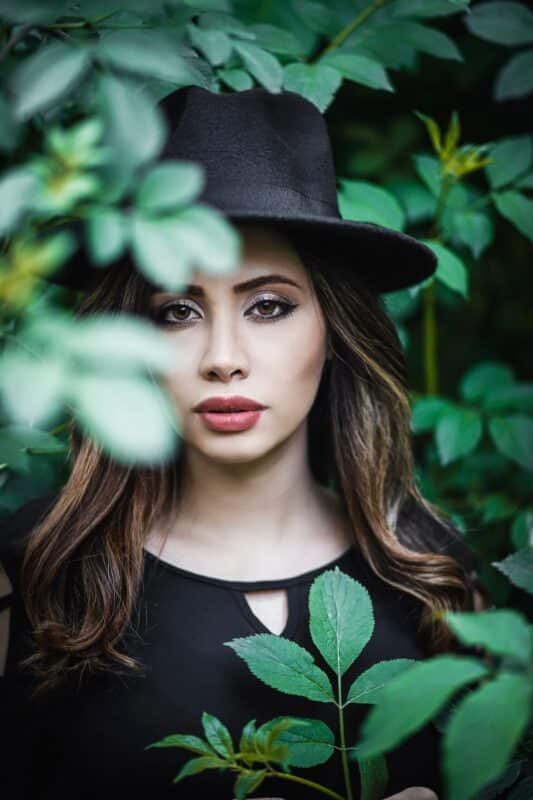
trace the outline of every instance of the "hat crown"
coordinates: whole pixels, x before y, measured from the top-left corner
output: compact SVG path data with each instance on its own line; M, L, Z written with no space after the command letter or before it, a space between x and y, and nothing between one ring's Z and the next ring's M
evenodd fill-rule
M226 94L216 93L193 84L176 90L162 100L160 105L168 121L169 134L160 157L196 161L205 168L206 183L200 200L228 211L252 211L258 213L316 214L340 218L331 145L325 120L316 106L297 93L284 90L278 93L271 93L261 87Z

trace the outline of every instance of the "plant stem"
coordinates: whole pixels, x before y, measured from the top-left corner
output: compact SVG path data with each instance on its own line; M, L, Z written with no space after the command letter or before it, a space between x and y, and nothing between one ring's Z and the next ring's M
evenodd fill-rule
M350 23L337 34L331 41L324 50L308 61L308 63L311 63L326 54L326 53L339 47L352 32L358 27L373 13L388 2L388 0L373 0L373 2L366 8Z
M344 777L347 797L350 800L353 798L349 771L344 724L344 713L342 700L341 677L337 672L338 701L339 719L339 732L341 747L341 757Z
M346 800L343 795L341 795L330 789L300 776L290 774L274 770L268 773L268 776L277 777L305 785L322 793L336 800Z

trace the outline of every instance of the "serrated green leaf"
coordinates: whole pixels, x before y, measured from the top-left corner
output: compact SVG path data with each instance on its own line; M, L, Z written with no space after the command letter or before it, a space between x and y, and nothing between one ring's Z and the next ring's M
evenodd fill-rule
M248 750L252 748L252 743L256 730L256 719L254 718L247 722L242 731L239 742L239 751L244 751Z
M301 718L297 719L291 718L293 722L290 728L281 732L277 738L276 743L282 743L288 747L287 763L293 767L309 768L326 762L335 753L335 736L331 728L321 720L309 718ZM278 717L264 724L265 730L269 730L285 717Z
M313 642L330 668L338 675L342 676L358 657L371 638L374 628L374 618L371 599L367 589L361 584L337 568L328 570L314 579L309 591L309 628Z
M301 95L314 104L322 114L331 103L342 82L342 76L337 70L327 65L294 62L283 67L283 88Z
M252 88L254 84L250 75L245 70L237 68L226 68L217 70L217 74L223 82L227 84L231 88L237 91L243 91Z
M440 655L418 663L389 683L383 692L378 704L373 706L363 723L361 741L357 749L357 757L366 759L386 752L394 748L431 719L456 691L486 675L487 669L479 662L469 657L446 655ZM400 715L398 709L403 710Z
M486 214L466 209L462 211L454 211L452 217L452 226L454 234L462 245L469 248L474 258L478 259L493 240L494 231L491 218Z
M501 774L513 752L529 720L532 690L531 681L525 676L507 673L502 673L467 696L452 715L444 733L443 746L443 759L446 795L451 800L472 800L481 788Z
M228 729L216 716L204 711L201 719L204 732L207 740L213 749L218 753L225 758L231 758L234 754L234 749L231 735Z
M162 739L147 746L143 749L157 748L176 747L202 754L212 756L216 754L211 747L199 737L193 735L183 734L172 734L166 736Z
M254 771L247 773L240 773L235 782L233 788L233 792L235 796L235 800L244 800L249 793L260 786L268 772L267 768L258 771Z
M499 451L526 469L532 471L533 467L533 419L523 414L515 414L513 415L493 417L488 423L489 432L494 443Z
M144 218L140 213L132 216L131 222L132 248L135 261L141 272L154 284L168 291L177 291L182 289L187 280L190 271L191 259L190 252L183 247L178 234L176 222L173 218L153 219Z
M514 657L526 665L531 661L533 644L530 629L524 617L517 611L510 609L489 609L484 611L474 612L446 612L444 616L447 623L461 641L467 645L480 646L497 655Z
M301 696L320 702L335 702L335 696L329 679L325 672L316 665L311 654L304 648L292 641L273 634L258 634L251 636L237 638L223 644L234 650L245 662L253 674L267 685L287 694Z
M350 687L345 704L354 703L375 703L379 702L381 693L390 681L410 668L417 662L412 659L399 658L399 659L388 660L379 662L373 665L355 679Z
M225 63L230 57L232 50L232 43L230 38L225 32L214 29L202 28L193 24L188 24L186 27L188 34L194 47L202 53L213 66L218 66Z
M183 778L197 774L207 769L215 768L219 768L225 764L224 760L214 756L202 756L191 759L184 764L177 776L173 780L173 784L183 780Z
M446 465L457 459L470 453L476 448L481 439L483 429L482 420L479 412L475 410L457 407L446 412L439 420L435 429L435 438L441 463Z
M515 585L533 595L533 546L530 544L511 554L501 561L490 562L506 576Z

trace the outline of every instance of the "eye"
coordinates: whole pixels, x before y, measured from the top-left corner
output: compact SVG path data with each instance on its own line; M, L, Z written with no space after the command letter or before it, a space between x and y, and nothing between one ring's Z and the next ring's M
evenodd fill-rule
M252 317L255 321L264 322L273 322L287 317L297 308L296 304L281 300L275 297L264 296L259 298L248 310L247 315ZM187 315L189 311L197 311L192 306L185 302L172 301L166 304L152 312L152 317L157 324L169 326L179 326L188 324L193 320ZM267 306L267 314L249 314L249 312L258 307L264 307ZM268 314L269 307L276 306L283 308L281 312L277 314ZM168 316L172 311L172 317Z

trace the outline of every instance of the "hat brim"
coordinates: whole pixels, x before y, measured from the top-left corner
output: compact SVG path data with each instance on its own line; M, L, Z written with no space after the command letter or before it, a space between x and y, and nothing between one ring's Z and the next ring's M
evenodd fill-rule
M373 223L355 221L320 215L290 216L266 212L258 213L251 211L231 211L218 209L221 214L232 221L271 222L282 228L293 228L309 232L314 238L319 237L321 245L327 246L331 244L332 251L337 255L342 249L348 270L353 267L354 274L376 293L392 292L420 283L434 274L437 267L437 258L432 249L408 234ZM82 249L51 276L46 277L46 281L84 291L93 280L95 271L102 268L93 267ZM81 222L69 227L80 230Z

